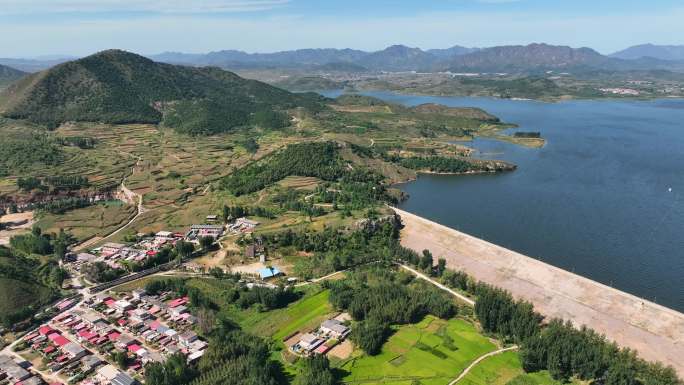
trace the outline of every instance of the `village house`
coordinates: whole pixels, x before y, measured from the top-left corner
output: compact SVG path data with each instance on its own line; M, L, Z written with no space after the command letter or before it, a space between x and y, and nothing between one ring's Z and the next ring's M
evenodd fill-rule
M346 337L351 331L348 327L344 325L339 321L333 319L331 320L326 320L321 324L320 331L325 334L337 339L342 339Z
M80 345L73 342L70 342L62 347L63 352L68 355L70 359L79 359L83 357L89 353Z
M321 339L316 336L316 335L309 333L302 335L300 340L299 345L304 351L310 352L314 350L325 341Z
M141 299L146 293L147 292L143 289L136 289L131 292L131 296L132 295L134 299L141 300Z
M259 224L259 222L245 218L237 218L234 223L229 227L231 231L240 232L250 232L254 230Z
M115 301L114 306L116 310L122 313L128 310L130 310L134 308L134 307L129 301L123 300L119 300Z
M187 331L181 334L180 334L178 339L180 344L185 345L183 346L189 347L191 343L192 343L198 340L198 338L197 334L191 331Z
M210 237L214 239L218 239L223 233L224 227L220 225L214 225L205 224L201 225L192 225L189 231L186 235L186 239L189 241L197 241L201 238L206 237Z
M259 272L260 278L264 280L274 278L279 276L283 274L275 267L266 267L259 270Z
M0 373L11 379L15 383L26 380L32 376L30 372L20 366L10 357L6 355L0 355Z
M124 244L108 242L101 246L100 250L100 254L104 256L109 256L117 253L122 250L125 246Z

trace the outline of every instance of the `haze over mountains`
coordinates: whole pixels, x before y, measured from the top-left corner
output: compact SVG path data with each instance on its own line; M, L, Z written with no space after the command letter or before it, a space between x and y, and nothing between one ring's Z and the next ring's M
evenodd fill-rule
M401 45L394 45L379 51L369 52L352 49L302 49L269 53L251 53L235 50L226 50L200 54L169 52L146 56L158 62L202 67L213 66L226 69L267 68L297 68L311 70L355 72L380 71L408 71L431 72L445 71L464 72L535 72L548 70L587 71L671 70L684 71L684 46L659 46L650 44L635 46L610 55L603 55L588 47L577 48L536 43L528 45L502 46L483 48L470 48L459 46L443 49L424 50ZM0 64L29 72L41 70L68 60L50 57L49 60L29 59L0 59Z
M611 57L630 60L645 58L651 58L663 60L679 61L684 60L684 45L663 45L644 44L633 46L610 55Z

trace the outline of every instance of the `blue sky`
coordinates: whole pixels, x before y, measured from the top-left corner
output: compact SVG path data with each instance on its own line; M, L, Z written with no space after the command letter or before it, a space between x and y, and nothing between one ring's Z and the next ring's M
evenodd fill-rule
M251 52L265 52L314 47L355 48L374 51L398 43L425 48L445 48L456 44L476 47L537 42L592 47L603 53L609 53L631 45L649 42L660 44L684 44L684 3L680 0L425 0L418 1L360 0L335 1L331 0L0 0L0 57L33 57L45 55L84 55L108 48L120 48L142 53L157 53L165 51L204 52L225 49L239 49Z

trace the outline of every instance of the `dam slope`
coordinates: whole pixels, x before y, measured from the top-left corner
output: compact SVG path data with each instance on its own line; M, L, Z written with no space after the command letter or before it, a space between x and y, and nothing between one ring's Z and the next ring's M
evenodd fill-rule
M509 291L514 297L531 302L539 312L548 318L560 318L571 321L576 327L586 325L622 346L636 350L642 358L651 361L659 361L674 368L680 376L684 375L684 314L534 259L395 208L405 225L401 233L401 244L418 252L428 248L436 258L446 258L448 268L463 271L479 280Z

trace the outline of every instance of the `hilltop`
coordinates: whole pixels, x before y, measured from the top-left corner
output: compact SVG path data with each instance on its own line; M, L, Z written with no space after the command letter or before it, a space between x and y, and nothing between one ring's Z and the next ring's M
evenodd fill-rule
M393 45L381 51L375 52L365 56L360 60L360 64L368 68L380 69L390 71L399 71L420 70L429 69L435 65L439 58L418 48L413 48L402 45Z
M532 44L525 46L502 46L483 49L469 54L458 56L450 63L448 68L453 71L478 71L501 72L512 72L545 69L561 69L583 67L599 67L607 65L610 59L589 48L573 48L565 46L556 46L545 44Z
M67 121L86 121L118 124L123 123L162 123L183 132L201 134L221 132L252 123L254 116L272 115L291 108L304 107L313 110L321 108L320 97L307 94L294 94L258 81L244 79L233 73L216 68L197 68L158 63L138 55L118 50L109 50L81 59L61 64L48 70L28 76L5 90L0 96L0 113L9 118L23 119L53 127Z
M26 75L28 73L6 66L0 64L0 87L7 85L13 82Z
M612 54L609 56L616 58L630 60L645 58L652 58L661 60L676 61L680 61L684 60L684 45L664 45L642 44L640 45L632 46Z

